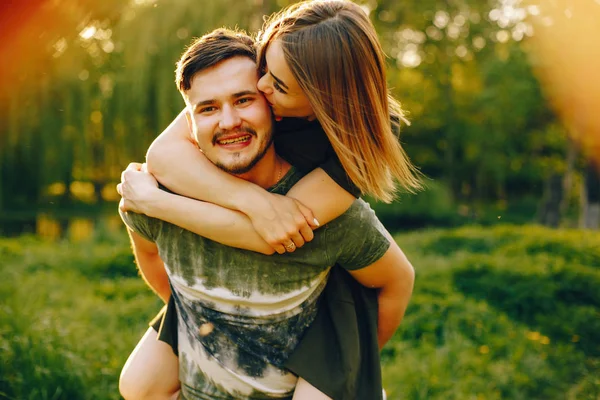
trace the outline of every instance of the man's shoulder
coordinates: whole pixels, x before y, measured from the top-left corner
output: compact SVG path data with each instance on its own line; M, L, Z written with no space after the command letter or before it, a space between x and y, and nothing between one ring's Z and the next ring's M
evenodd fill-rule
M128 228L137 233L146 239L155 242L160 228L161 221L147 216L143 214L140 214L128 211L123 211L119 210L119 213L123 221Z
M344 213L337 218L326 224L326 228L329 240L337 241L342 240L345 242L350 241L354 238L359 239L363 236L384 236L386 231L384 226L379 220L369 203L358 197Z
M345 269L354 270L368 266L383 256L390 244L385 228L367 202L361 199L357 199L344 214L326 225L328 245L332 247L335 261Z
M272 193L284 195L299 181L307 174L303 171L297 168L292 164L291 167L287 173L274 185L268 188L267 190Z
M351 205L341 216L331 222L336 222L343 224L350 224L354 222L363 221L367 220L373 222L377 220L378 221L374 211L371 207L370 204L361 198L357 198Z

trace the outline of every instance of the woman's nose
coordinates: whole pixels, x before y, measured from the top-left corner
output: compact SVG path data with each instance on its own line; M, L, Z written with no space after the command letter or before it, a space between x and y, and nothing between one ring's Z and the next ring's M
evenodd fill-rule
M257 88L262 92L266 94L271 94L273 90L269 82L269 79L268 74L264 74L259 80L257 84Z

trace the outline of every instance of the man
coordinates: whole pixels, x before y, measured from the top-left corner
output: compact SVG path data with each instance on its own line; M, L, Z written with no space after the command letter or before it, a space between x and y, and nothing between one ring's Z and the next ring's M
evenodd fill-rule
M390 242L384 229L365 202L357 200L345 214L316 231L310 246L291 253L271 256L229 247L211 240L211 224L221 224L226 217L233 223L241 215L205 202L206 212L201 216L206 230L204 238L174 225L138 214L122 213L123 220L128 226L137 260L142 272L163 298L168 298L169 290L161 271L167 272L174 301L177 306L181 395L186 398L290 398L296 384L296 377L282 367L316 314L318 300L325 286L330 266L337 264L349 270L356 280L367 286L380 288L380 295L389 299L384 310L397 326L408 300L412 286L412 268L396 244ZM247 37L219 29L199 39L184 54L185 66L178 78L188 110L188 122L199 148L207 158L221 169L276 193L284 195L303 175L276 154L273 144L272 119L268 104L256 88L258 79L253 48Z

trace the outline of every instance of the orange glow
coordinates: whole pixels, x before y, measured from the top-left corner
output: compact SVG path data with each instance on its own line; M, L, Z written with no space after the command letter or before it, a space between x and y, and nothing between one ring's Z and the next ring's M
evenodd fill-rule
M547 95L568 128L572 137L580 146L585 154L600 162L600 80L597 75L600 70L600 47L597 42L600 37L600 3L592 1L555 0L554 2L544 2L539 5L539 15L532 18L535 33L530 40L539 77L545 85Z

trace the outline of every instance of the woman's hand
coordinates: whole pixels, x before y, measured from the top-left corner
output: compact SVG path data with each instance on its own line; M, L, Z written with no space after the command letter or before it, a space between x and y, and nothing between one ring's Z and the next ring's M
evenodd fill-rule
M247 212L248 217L251 219L253 226L257 233L276 251L280 254L287 252L292 252L301 247L307 242L311 241L314 237L313 230L319 227L319 223L314 216L311 210L296 199L276 194L269 193L265 193L264 201L255 202Z
M149 203L154 197L158 190L158 183L154 177L147 171L145 164L137 163L130 163L125 171L122 172L121 179L121 183L117 185L117 191L122 197L119 207L121 211L129 211L141 214L147 214Z

